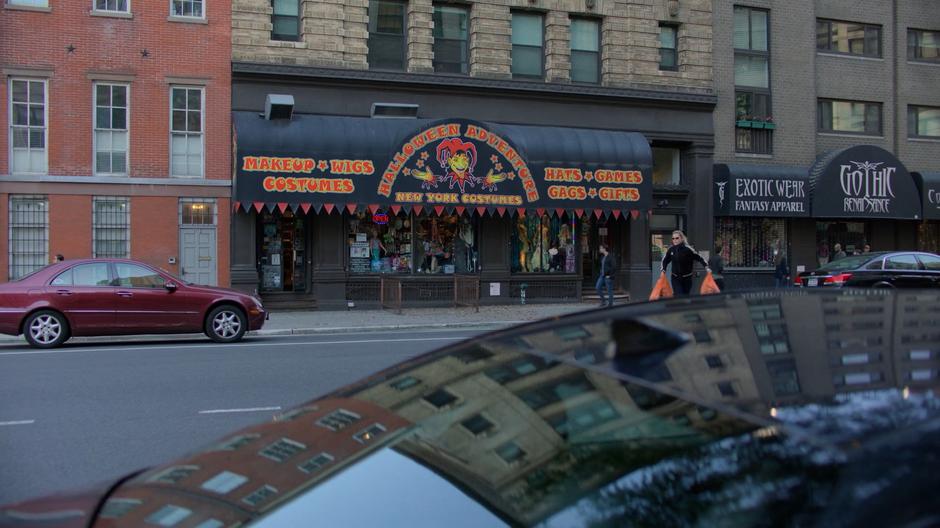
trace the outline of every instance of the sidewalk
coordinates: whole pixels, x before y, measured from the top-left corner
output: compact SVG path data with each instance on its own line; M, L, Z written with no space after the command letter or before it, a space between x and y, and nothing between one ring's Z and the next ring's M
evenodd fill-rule
M479 312L471 308L426 308L404 309L400 315L393 311L353 309L345 311L294 311L272 312L262 330L252 332L248 335L270 336L283 335L305 335L322 333L367 332L413 329L430 329L508 326L534 320L596 308L595 303L566 303L562 304L541 304L481 306ZM75 338L75 342L109 342L126 340L129 336L104 336L89 338ZM159 339L191 338L196 334L171 334L165 335L132 336L136 341L143 337ZM25 342L23 336L0 335L0 343Z

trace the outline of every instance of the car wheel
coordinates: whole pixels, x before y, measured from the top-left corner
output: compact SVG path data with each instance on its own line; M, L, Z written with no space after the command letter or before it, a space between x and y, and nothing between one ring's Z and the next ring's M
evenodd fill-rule
M36 348L51 348L59 346L69 338L70 332L69 326L67 321L61 313L49 310L43 310L31 314L27 319L24 326L24 334L27 341L30 345Z
M206 319L205 328L205 332L208 337L216 342L229 343L238 341L243 337L247 329L247 319L242 310L236 307L229 305L223 305L212 309Z

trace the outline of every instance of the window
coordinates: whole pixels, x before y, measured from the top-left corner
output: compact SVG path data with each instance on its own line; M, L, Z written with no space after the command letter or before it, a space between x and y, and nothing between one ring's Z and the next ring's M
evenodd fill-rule
M201 488L205 490L224 495L237 488L249 480L247 477L228 471L223 471L201 484Z
M725 366L720 356L714 355L708 355L704 358L709 369L719 369Z
M706 329L693 330L693 337L696 343L708 343L713 341L710 332Z
M914 29L908 29L908 59L920 61L940 61L940 31L933 31Z
M274 496L278 491L277 489L269 485L265 485L243 498L242 501L252 506L257 507L262 503Z
M659 28L660 30L660 60L659 69L663 70L678 71L678 62L677 39L678 27L671 24L660 24Z
M98 11L111 12L126 13L130 13L130 4L129 0L95 0L95 10Z
M258 454L277 462L283 462L289 458L306 449L306 445L286 438L282 438L274 443L267 446L261 450Z
M484 371L485 375L500 384L505 384L529 375L554 367L558 363L534 356L530 357L522 357L505 364Z
M203 92L202 88L184 87L172 87L171 92L171 176L186 177L202 177L203 173Z
M774 393L778 396L782 396L798 394L801 391L799 382L798 375L795 365L795 361L790 359L767 362L767 367L772 381Z
M313 473L319 470L333 461L334 457L327 453L323 452L306 461L298 466L298 469L306 473Z
M129 258L129 247L130 203L128 198L106 197L93 197L93 257L98 258Z
M105 519L115 519L120 518L127 514L143 502L137 499L115 498L109 498L102 507L99 517Z
M338 431L355 422L361 419L361 416L355 413L343 409L339 409L323 417L316 422L317 425L324 427L333 431Z
M194 528L222 528L225 526L224 523L216 519L210 518L195 526Z
M881 42L882 26L856 23L819 19L816 24L817 36L817 50L821 51L875 57L882 57L882 46Z
M910 254L906 254L904 255L899 255L890 257L885 260L884 270L919 270L920 268L919 264L914 255Z
M376 423L363 430L353 436L353 439L362 444L369 443L377 437L385 433L388 430L382 424Z
M477 269L478 259L475 218L455 215L433 216L424 215L414 218L416 247L414 249L416 271L420 273L437 273L472 272Z
M576 396L582 394L595 390L595 388L582 373L565 379L562 379L531 389L519 394L519 398L531 408L537 410L554 403L572 399Z
M370 68L377 69L405 70L405 2L395 0L371 0L368 7L369 25L368 50L368 63Z
M181 17L204 18L203 0L172 0L172 15Z
M219 445L215 450L234 451L250 443L259 438L259 435L255 434L243 435L237 436Z
M300 39L300 13L300 0L272 0L272 30L271 39L283 41L296 41Z
M48 263L48 202L45 196L15 196L11 195L9 199L9 280L15 280L43 267Z
M456 396L445 389L441 388L422 398L436 408L441 409L457 401L457 396Z
M412 269L412 219L404 214L396 216L380 211L373 213L366 211L359 211L348 217L349 270L353 273L367 273L371 272L390 273L409 273Z
M151 269L139 265L124 263L114 263L116 275L116 286L125 288L129 287L134 288L162 288L166 285L163 277Z
M390 386L399 391L403 391L420 384L420 380L411 376L407 376L391 383Z
M7 5L25 6L36 7L48 7L48 0L7 0Z
M511 16L511 69L513 77L543 78L543 19L541 15L529 13L513 12Z
M737 393L732 382L721 382L717 384L718 391L721 395L725 397L732 397L738 394Z
M477 414L461 422L461 426L463 427L472 434L476 436L484 434L495 426L495 425L481 414Z
M128 170L127 164L128 150L128 85L95 84L95 128L94 132L95 154L95 174L100 175L126 175Z
M150 479L149 482L155 482L171 484L176 484L184 480L192 474L199 470L199 466L175 466L161 472Z
M580 18L572 18L570 27L571 39L571 81L596 84L600 82L600 22L596 20Z
M180 208L180 225L216 225L217 213L216 202L213 200L199 199L181 198L179 206Z
M676 185L680 184L680 153L679 149L671 148L652 147L653 159L653 181L654 185Z
M922 254L918 254L917 257L926 270L933 271L940 271L940 257L932 255Z
M734 21L733 38L735 54L734 59L734 70L736 105L735 151L741 153L772 154L772 129L764 126L765 122L772 121L770 81L769 82L770 62L768 35L768 11L738 6L734 8ZM760 124L759 128L755 127L754 123Z
M929 137L940 138L940 108L937 108L912 105L908 107L908 136L912 138L917 137Z
M818 105L818 113L819 119L818 130L822 132L843 132L876 135L882 135L882 103L829 100L819 100Z
M787 248L787 242L785 226L785 219L721 217L716 219L715 236L715 248L721 248L721 255L724 259L727 267L737 267L764 268L773 267L773 252L776 247Z
M72 286L95 287L109 287L111 282L107 263L95 263L93 264L84 264L76 266L58 275L50 284L53 286Z
M511 271L515 273L524 272L553 272L574 273L576 256L573 234L576 233L574 218L565 214L560 217L545 215L541 216L529 215L518 217L511 235Z
M433 33L433 66L435 72L468 74L468 32L469 16L468 9L462 7L434 5L433 22L434 26Z
M519 447L515 442L511 441L499 447L495 450L496 454L508 464L513 464L522 460L526 457L526 452Z
M597 399L589 403L572 408L560 414L547 419L548 424L563 438L567 439L616 419L620 416L606 399Z
M171 527L176 525L191 515L192 511L186 508L168 504L163 507L146 518L145 521L148 524L164 527Z
M47 154L46 111L47 101L45 80L21 79L10 79L10 117L11 155L10 172L15 173L47 173Z

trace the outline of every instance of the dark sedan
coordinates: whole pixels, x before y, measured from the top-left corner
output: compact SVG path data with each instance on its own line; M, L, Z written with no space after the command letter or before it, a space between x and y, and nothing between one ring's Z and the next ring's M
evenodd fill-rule
M240 340L248 330L259 330L267 317L259 299L236 291L187 283L164 271L136 261L119 259L87 259L59 262L45 267L21 279L0 285L0 333L12 335L24 334L30 345L40 348L59 346L72 336L86 336L204 332L211 339L218 342L232 342Z
M810 287L844 287L905 288L940 288L940 256L930 253L907 251L898 252L878 252L849 256L830 262L816 270L800 273L795 282L795 286Z
M935 323L939 292L831 289L800 291L790 289L675 299L580 313L490 334L412 359L313 400L255 426L237 431L180 459L85 493L34 500L0 508L0 526L173 526L184 527L263 526L553 527L690 526L936 526L940 513L936 492L940 479L940 400L936 396L940 339L922 329Z

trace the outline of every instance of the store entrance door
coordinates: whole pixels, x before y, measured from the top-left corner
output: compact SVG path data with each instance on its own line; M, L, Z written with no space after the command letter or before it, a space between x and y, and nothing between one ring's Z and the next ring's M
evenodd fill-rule
M601 257L599 250L600 244L609 244L610 238L608 220L585 216L580 223L581 229L580 246L581 244L583 288L593 292L599 272ZM611 248L613 252L617 255L617 248Z
M651 248L651 258L652 284L654 285L660 276L662 260L666 252L671 245L671 236L673 231L678 229L684 231L685 216L681 215L657 215L653 214L650 224ZM668 276L671 272L671 264L666 270Z
M289 208L282 213L278 211L262 213L259 223L261 231L259 238L260 242L259 254L260 258L261 290L269 292L306 292L306 240L305 215L293 213Z

